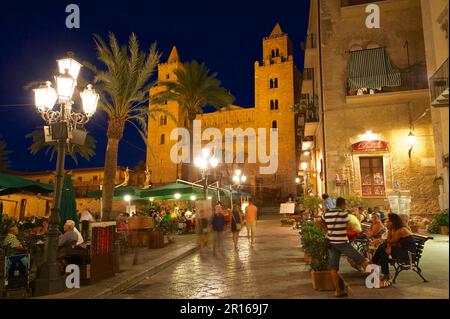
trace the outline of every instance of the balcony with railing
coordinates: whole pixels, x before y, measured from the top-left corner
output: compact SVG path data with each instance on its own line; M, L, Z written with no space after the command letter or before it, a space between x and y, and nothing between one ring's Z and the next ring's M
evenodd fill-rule
M432 105L435 107L444 107L449 105L449 71L448 58L435 73L430 79L429 84L430 82L430 89Z
M426 68L424 64L418 64L402 70L399 70L400 76L400 85L396 86L376 88L361 88L357 90L352 90L349 85L349 81L347 81L346 91L347 99L346 97L347 104L350 104L364 102L370 102L370 100L379 100L384 98L394 101L395 97L401 100L412 94L425 94L428 87Z

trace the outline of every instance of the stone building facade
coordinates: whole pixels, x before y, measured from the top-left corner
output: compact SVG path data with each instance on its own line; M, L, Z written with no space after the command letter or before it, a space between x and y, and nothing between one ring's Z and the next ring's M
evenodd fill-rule
M201 124L202 132L209 128L216 128L222 136L222 149L226 150L225 129L241 129L247 132L254 130L255 134L255 140L246 138L241 143L234 138L232 142L233 156L233 163L222 163L213 173L222 186L230 185L234 169L240 168L248 178L247 182L243 185L245 190L257 197L284 200L291 194L296 194L297 188L295 181L298 170L298 151L297 116L294 110L294 105L299 103L300 93L300 74L294 62L292 44L287 34L283 32L278 23L269 36L263 39L263 60L255 62L255 107L248 108L232 105L212 113L198 114L196 118ZM172 162L170 158L171 150L178 140L171 140L170 135L177 127L186 128L188 119L185 113L176 102L168 101L161 105L149 105L154 108L163 107L175 117L176 123L170 116L162 115L149 119L149 133L147 159L147 165L152 173L152 181L155 185L173 182L182 175L184 165L197 174L198 170L190 164L181 163L177 164ZM249 161L254 145L256 151L259 151L258 141L267 148L265 154L270 155L270 143L269 134L273 131L278 133L278 147L274 150L278 159L278 168L274 174L262 174L259 168L269 166L260 162L256 153L256 163ZM178 52L174 46L167 62L158 66L158 81L176 80L174 70L183 67ZM236 156L240 152L244 153L244 163L237 163ZM163 89L161 86L155 86L150 90L151 95ZM210 141L206 140L201 143L205 146ZM227 155L222 151L222 160ZM265 128L265 135L260 130Z
M428 75L432 105L431 112L433 125L437 170L435 182L439 187L439 203L441 209L449 209L449 101L448 97L449 91L449 80L448 76L449 68L448 62L449 52L449 2L446 0L421 0L423 25Z
M318 82L324 85L320 91L323 107L323 116L319 118L324 128L325 146L323 152L325 167L326 191L331 195L361 195L366 206L389 206L388 196L399 193L411 197L411 214L432 214L438 210L438 189L434 181L436 174L435 150L430 111L430 101L426 71L426 61L420 0L389 0L374 2L380 9L381 24L379 29L366 27L367 12L366 7L374 1L333 0L325 1L312 0L311 10L316 9L320 24L312 26L318 34L320 53L315 67L320 70ZM355 82L368 84L355 87ZM364 75L363 80L354 74ZM372 85L381 82L380 87Z

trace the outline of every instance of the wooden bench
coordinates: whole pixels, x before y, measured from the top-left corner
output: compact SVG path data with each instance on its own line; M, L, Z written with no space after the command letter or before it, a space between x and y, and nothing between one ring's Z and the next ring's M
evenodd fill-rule
M422 271L419 265L420 261L426 241L434 239L433 237L416 234L412 234L416 242L416 252L410 255L410 260L405 262L400 260L391 259L390 264L394 267L395 271L394 280L393 278L393 283L395 283L398 276L402 271L407 270L411 270L417 273L421 277L424 282L428 282L422 274Z

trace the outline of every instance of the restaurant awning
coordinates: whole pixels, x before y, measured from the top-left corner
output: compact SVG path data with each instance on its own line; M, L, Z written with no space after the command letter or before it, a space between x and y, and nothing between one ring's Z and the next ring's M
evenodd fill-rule
M385 87L396 87L401 86L401 78L399 70L393 65L385 48L376 48L374 49L370 49L350 52L349 67L349 75L348 82L350 90L354 91L363 88L375 89Z
M40 193L44 194L53 192L53 185L44 184L23 178L16 176L3 173L0 173L0 196L12 194L22 192L22 191L34 193Z
M203 187L180 183L171 183L155 188L142 191L140 195L143 198L151 198L155 200L175 200L175 193L181 194L179 200L190 200L191 195L195 195L197 199L203 199ZM207 193L214 198L217 198L218 191L210 188ZM230 196L228 191L219 190L219 193L222 198Z

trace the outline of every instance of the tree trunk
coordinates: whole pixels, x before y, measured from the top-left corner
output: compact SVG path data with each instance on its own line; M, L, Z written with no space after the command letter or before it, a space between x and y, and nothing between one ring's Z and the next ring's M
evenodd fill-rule
M118 148L119 142L123 135L124 127L124 120L120 119L113 119L115 118L109 120L108 129L108 141L106 150L104 170L104 176L102 194L102 220L109 220L112 216L112 207L115 184L115 179L117 167L118 152Z

